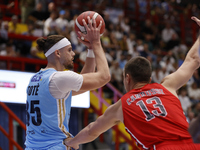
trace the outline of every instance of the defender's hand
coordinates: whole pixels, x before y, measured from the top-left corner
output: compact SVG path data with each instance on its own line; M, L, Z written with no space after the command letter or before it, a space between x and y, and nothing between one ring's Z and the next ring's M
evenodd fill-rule
M71 141L73 138L69 137L71 138L68 138L64 140L64 144L65 144L67 149L65 150L71 150L71 148L71 147L76 150L79 149L79 145L77 144L72 144ZM70 149L68 149L69 147Z

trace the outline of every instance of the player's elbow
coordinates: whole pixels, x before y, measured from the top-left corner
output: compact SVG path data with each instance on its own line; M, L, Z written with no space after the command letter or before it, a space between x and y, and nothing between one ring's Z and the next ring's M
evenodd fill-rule
M111 80L111 76L109 71L108 73L103 73L101 76L102 82L106 83L105 84L109 82Z
M195 56L192 56L188 58L188 62L193 63L195 68L198 68L200 65L200 60L199 56L193 55Z
M185 62L189 64L192 64L193 68L195 69L199 68L200 64L200 61L199 56L193 55L191 56L186 57Z

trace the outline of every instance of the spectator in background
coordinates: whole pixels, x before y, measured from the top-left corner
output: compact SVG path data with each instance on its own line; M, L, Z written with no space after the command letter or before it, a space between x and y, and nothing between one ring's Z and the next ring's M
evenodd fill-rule
M162 60L165 61L168 59L170 59L170 63L173 64L176 62L175 55L174 57L173 51L168 51L166 55L165 53L164 56Z
M192 85L188 87L188 95L193 103L196 103L200 101L200 87L199 89L196 82L194 82L191 84Z
M146 34L153 35L153 27L152 23L150 19L145 19L145 22L142 28L142 35L144 38Z
M30 54L26 57L39 59L46 60L46 58L43 52L39 51L38 51L36 47L32 46L30 50Z
M172 35L176 32L175 31L172 27L171 29L171 24L168 22L167 22L164 29L162 31L162 40L166 43L172 39Z
M63 31L65 31L68 25L68 22L66 18L65 17L66 13L65 10L61 10L59 13L59 16L56 20L57 26L60 34L62 34Z
M153 38L152 34L144 34L144 43L147 44L148 44L148 48L150 52L153 52L154 48L152 41L152 36Z
M20 26L18 20L18 16L14 15L13 15L10 22L8 24L8 32L10 33L21 34L22 32L19 26Z
M188 107L186 117L188 123L190 123L195 117L194 118L195 115L192 109L192 108L194 104L193 103L191 107Z
M36 6L35 10L31 11L28 17L28 21L34 22L36 24L40 26L43 26L44 22L47 18L46 17L46 13L42 10L43 6L41 2L39 2Z
M84 56L81 56L83 58L80 59L80 56L84 50L86 49L84 48L86 48L84 44L82 44L79 40L78 43L74 45L72 45L73 50L76 55L74 57L74 61L77 62L78 66L77 67L78 71L81 71L81 69L83 66L85 62L86 58L85 54Z
M69 21L68 26L66 29L66 32L69 33L70 41L71 39L72 46L78 44L78 41L76 33L74 29L74 27L75 21L78 16L79 15L74 15L72 20Z
M187 111L189 107L191 107L192 104L189 97L187 95L187 88L186 87L182 87L179 91L178 97L181 103L182 107L183 110L186 115L187 113Z
M19 49L20 51L20 55L23 56L27 56L31 53L30 52L32 45L32 41L30 40L27 40L23 41L19 41L21 44L21 48ZM22 35L31 36L36 36L34 33L35 28L35 24L33 23L29 23L28 25L27 23L28 29L28 31L22 33Z
M3 17L4 16L0 15L0 45L5 44L8 40L8 33L6 29L5 28L5 24L3 24Z
M35 0L20 0L21 15L21 23L27 23L27 21L28 15L29 15L32 10L33 12L33 10L35 6Z
M78 44L77 34L76 33L74 29L73 31L74 27L73 26L73 28L70 32L68 31L66 31L66 33L69 32L69 35L72 45L72 47ZM67 30L67 28L65 29Z
M199 86L200 88L200 82L199 69L195 70L196 71L192 74L194 75L192 76L187 84L189 86L193 85L191 84L195 82L196 82L198 88Z
M199 102L195 104L194 105L193 110L195 114L195 118L196 117L200 114L200 102Z
M135 44L133 47L133 51L131 55L133 56L131 57L136 57L140 55L141 54L137 51L136 46Z
M26 29L27 31L27 26L25 25L20 24L18 21L18 17L15 15L13 15L11 20L8 24L8 33L18 34L22 34ZM21 51L23 51L25 48L23 44L23 41L19 39L15 38L16 39L10 39L11 43L13 43L15 47L15 51L20 55Z
M55 3L52 1L48 3L48 11L46 13L46 18L49 18L52 12L56 11Z
M16 52L15 53L15 48L11 41L10 41L8 42L7 42L5 47L1 49L0 50L0 56L5 56L14 57L18 56ZM5 61L0 61L0 69L7 69L7 65ZM9 67L12 67L13 63L12 64L11 62Z
M144 43L143 46L143 51L140 51L140 56L147 58L150 54L149 49L149 47L147 43Z
M6 48L5 49L0 51L0 55L3 56L7 56L14 57L18 56L18 55L15 50L15 48L12 42L13 41L8 41L6 44Z
M116 55L115 50L113 50L109 51L109 52L104 49L105 51L105 55L108 62L108 64L110 67L113 61L114 61L116 56L114 55Z
M197 84L197 87L200 88L200 81L199 70L198 69L194 72L193 77L194 82L198 83Z
M138 38L136 42L136 49L140 54L143 50L144 52L144 49L143 40L139 38Z
M180 44L178 36L176 33L173 33L170 40L166 43L166 48L165 48L167 51L172 50L176 47L179 46L179 42Z
M60 33L58 31L58 27L56 21L57 16L57 12L53 11L54 12L51 12L50 16L44 23L44 36L54 35Z
M170 60L170 57L167 57L167 59L162 61L161 63L160 61L160 64L162 68L166 68L167 73L169 74L173 73L176 69L174 66L174 62L173 64Z
M107 30L110 34L109 33L110 43L110 48L113 50L119 49L119 45L117 40L113 32L110 32Z
M122 70L119 66L119 63L117 61L113 61L110 67L111 81L110 80L111 84L113 84L118 90L122 91L123 86L122 79L122 75L123 71Z
M123 69L127 61L126 58L126 54L122 53L121 52L120 59L118 60L119 66L122 70Z
M82 62L85 62L87 57L87 50L85 49L80 53L79 58Z
M79 15L74 15L72 20L69 21L68 25L69 31L72 31L74 28L75 21L78 16Z
M112 23L116 25L119 24L119 16L123 16L124 14L122 9L121 8L120 4L117 2L115 3L113 3L113 7L108 7L105 9L104 14L109 14L109 18Z
M111 30L110 25L113 25L110 20L109 18L109 14L108 13L104 13L103 17L104 19L105 24L105 28L110 32L112 31L112 28Z
M71 17L70 9L65 9L65 18L67 21L68 23L70 21Z
M134 49L135 44L136 46L136 35L133 33L129 33L129 36L126 41L127 42L128 50L128 54L131 54L132 56Z
M154 83L161 83L162 79L164 78L164 74L160 65L158 63L158 66L157 64L152 72L152 76L151 76L153 84Z
M185 58L185 54L184 53L180 53L178 57L178 67L180 67L183 63Z
M112 50L111 49L111 43L109 35L110 34L108 30L106 29L105 28L103 35L101 36L101 40L103 48L107 50L108 51Z
M115 27L114 31L113 32L115 35L115 37L118 41L122 39L123 37L123 32L121 27L118 23Z
M123 36L121 40L120 39L118 43L120 47L120 50L125 54L129 53L128 52L128 48L127 39L127 35L125 34L123 34Z
M183 53L185 56L188 50L188 47L187 46L181 38L180 41L179 45L175 48L174 47L173 52L177 58L179 54L182 53Z
M129 17L121 16L120 17L120 25L124 33L128 34L130 31L130 21Z

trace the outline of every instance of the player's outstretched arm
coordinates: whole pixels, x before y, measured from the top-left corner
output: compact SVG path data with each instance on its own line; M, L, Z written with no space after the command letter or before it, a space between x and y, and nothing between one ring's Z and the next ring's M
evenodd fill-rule
M79 148L79 144L87 143L92 141L96 139L100 134L106 131L115 125L121 122L123 122L123 115L121 101L120 99L118 102L108 107L108 108L103 115L99 117L96 121L91 123L78 133L75 137L70 140L67 139L63 142L65 142L65 145L72 147L76 149L77 149Z
M199 42L200 38L198 37L196 41L189 51L185 59L183 64L182 64L178 70L173 73L169 75L164 78L161 84L167 88L169 90L174 93L175 93L176 89L177 90L186 83L188 82L188 81L192 76L195 70L199 67L200 63L199 54ZM195 17L192 17L192 21L193 19L200 27L200 20Z

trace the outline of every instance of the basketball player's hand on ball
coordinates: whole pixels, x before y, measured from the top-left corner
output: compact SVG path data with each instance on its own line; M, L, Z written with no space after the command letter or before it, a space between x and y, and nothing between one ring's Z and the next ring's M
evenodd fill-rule
M194 20L200 27L200 20L196 17L192 16L191 19Z
M89 41L82 40L81 38L77 37L80 42L85 45L88 49L92 49L92 47ZM79 31L78 32L81 36L82 33ZM82 35L82 37L83 37L83 36Z
M88 25L87 25L85 20L83 18L83 23L85 28L87 32L87 34L86 34L79 32L77 32L81 35L81 39L82 41L81 42L87 46L90 46L89 43L92 44L94 42L100 42L100 30L102 25L102 21L100 21L98 28L96 25L96 21L93 17L92 20L91 20L89 16L87 17L88 21ZM90 42L88 43L82 40L87 39Z

